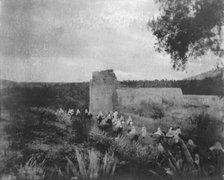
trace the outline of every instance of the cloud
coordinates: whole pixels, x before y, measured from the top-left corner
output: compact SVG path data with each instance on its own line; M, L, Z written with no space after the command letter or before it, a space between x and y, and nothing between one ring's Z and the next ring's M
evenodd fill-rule
M143 0L78 0L74 1L70 0L5 0L1 0L0 34L1 40L0 51L2 56L0 62L4 67L0 77L22 81L88 81L91 77L91 72L106 69L115 69L120 80L129 78L136 79L180 79L202 71L214 64L208 57L205 64L201 64L193 61L189 64L189 74L171 70L170 56L160 54L154 50L154 45L155 39L150 31L148 31L146 25L148 21L153 15L158 14L158 8L153 1Z

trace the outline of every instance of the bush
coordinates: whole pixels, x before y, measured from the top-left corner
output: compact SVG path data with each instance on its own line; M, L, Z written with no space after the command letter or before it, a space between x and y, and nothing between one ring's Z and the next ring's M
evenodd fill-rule
M80 139L87 139L88 135L85 124L80 119L79 124L83 126L83 128L76 126L73 131L71 126L70 128L70 121L73 122L72 113L69 111L60 110L56 112L54 110L47 108L33 108L19 112L12 114L10 124L6 127L6 131L10 139L10 143L8 148L6 152L6 157L7 163L4 159L4 165L0 165L1 171L6 172L10 171L10 169L19 164L24 164L30 157L35 155L36 159L38 162L44 159L46 159L47 168L53 167L56 165L60 168L64 167L66 163L65 155L70 155L74 150L74 146L79 142L81 142ZM11 156L8 152L21 152L22 159L19 163L15 156ZM40 116L44 121L40 126L39 120ZM78 137L75 135L79 133ZM83 137L85 134L85 138ZM2 159L0 155L1 161ZM69 127L70 129L66 128Z
M197 121L197 125L196 132L195 132L197 136L196 141L200 146L204 147L208 147L214 145L218 140L223 146L224 144L224 138L222 137L222 133L224 126L224 124L221 119L216 118L211 116L208 114L202 114L198 116Z
M7 150L5 154L1 154L0 157L0 174L9 173L15 172L19 163L21 163L23 160L23 156L21 152L17 151L12 151L8 149Z
M54 110L50 109L51 108L35 107L31 107L33 108L29 108L29 112L33 113L33 114L38 116L39 125L41 126L45 123L47 122L45 121L55 121L57 117Z
M160 119L165 116L165 113L163 107L160 106L155 104L154 106L153 104L152 111L152 116L150 116L154 119Z
M66 111L60 108L60 109L55 112L55 116L56 115L59 122L68 125L66 126L70 126L72 123L72 117L74 113L74 110L72 109L68 109L70 110Z
M72 129L74 130L76 138L76 142L79 143L81 143L85 141L86 140L87 140L90 130L93 124L93 120L92 118L88 118L84 116L80 116L82 117L73 117L72 122Z
M143 101L140 103L140 107L137 109L137 113L141 116L154 118L152 119L158 119L158 118L160 119L165 116L165 112L163 106L159 104L151 102L147 102Z
M141 141L133 141L128 137L123 135L119 136L116 138L112 138L104 132L100 130L97 128L93 128L90 133L90 137L89 137L92 142L93 147L97 147L101 150L109 150L115 153L119 158L122 162L122 160L130 162L136 165L138 164L142 165L146 165L152 162L155 158L157 154L157 152L155 148L149 145L145 146L146 145L143 145Z

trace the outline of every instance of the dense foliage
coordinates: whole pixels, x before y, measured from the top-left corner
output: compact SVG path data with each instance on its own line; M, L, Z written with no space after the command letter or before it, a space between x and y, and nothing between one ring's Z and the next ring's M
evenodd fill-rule
M117 175L118 172L127 168L146 170L150 169L150 173L145 177L151 177L153 172L160 179L165 179L170 178L166 172L166 168L176 166L173 171L177 177L188 175L189 169L181 169L178 167L178 160L176 156L176 149L162 141L152 140L151 133L147 135L146 139L140 139L134 140L130 138L125 129L119 136L115 136L106 130L101 130L93 124L95 123L92 118L84 115L79 116L75 116L73 109L65 110L61 109L55 110L48 108L42 108L35 107L24 110L14 110L11 114L10 122L5 128L9 138L9 145L4 151L4 156L0 156L1 160L0 167L0 173L14 173L22 179L69 179L79 177L98 177L98 175ZM133 119L134 123L138 128L144 126L151 132L160 127L167 132L170 126L174 127L181 126L183 131L183 139L182 144L185 154L189 155L184 143L190 138L204 151L218 140L223 144L221 135L217 133L217 128L223 126L222 122L209 116L202 115L193 119L187 121L175 119L168 121L167 116L162 119L158 119L153 123L149 121L141 122L141 119ZM200 151L200 156L201 160L207 160L208 154ZM158 142L163 143L166 152L160 152ZM192 177L198 177L198 174L191 174ZM206 173L209 167L203 167ZM209 134L213 134L212 138ZM168 161L172 161L170 165Z
M175 158L175 151L169 147L168 149L170 153L166 152L162 159L158 159L161 154L158 149L158 143L153 141L149 133L147 139L142 139L134 140L130 138L125 130L119 136L115 137L113 133L91 128L95 126L96 121L83 115L76 116L73 110L80 106L81 113L88 104L88 99L84 96L88 96L88 83L80 84L64 84L65 87L59 84L35 84L18 84L2 91L3 93L1 99L4 106L1 110L1 116L0 123L7 122L4 129L7 134L7 138L8 142L3 146L1 141L2 152L0 152L0 173L12 174L14 173L22 179L60 179L70 180L73 177L91 177L114 174L115 177L120 173L123 179L124 170L127 170L128 178L130 178L130 172L136 175L145 175L140 179L148 179L154 172L157 179L167 179L171 177L166 173L166 169L178 163L175 159L169 166L169 159ZM138 133L144 125L150 134L159 127L164 131L168 131L169 128L178 126L182 128L183 141L186 143L190 137L201 149L200 156L201 160L206 160L208 156L206 150L217 141L224 143L220 133L224 124L218 119L204 115L183 119L183 117L167 116L165 109L155 104L142 104L143 109L137 109L144 117L148 116L154 119L149 119L137 116L133 116L133 121ZM209 78L202 81L198 81L199 85L195 81L139 81L121 82L121 85L127 87L145 87L182 86L183 91L193 92L220 93L220 79L216 78ZM11 116L2 116L7 110ZM74 91L72 89L78 86L80 87ZM140 169L145 173L136 172ZM133 180L140 178L138 177L132 177ZM202 167L207 171L209 167ZM198 88L200 84L204 88ZM160 160L166 162L160 164ZM206 161L206 165L210 162ZM205 88L207 83L208 88Z
M210 49L216 55L223 56L222 39L222 33L224 22L224 0L164 0L156 0L160 6L160 15L155 19L149 22L149 26L150 26L153 33L157 37L156 47L159 52L164 51L170 55L173 63L173 68L178 69L184 69L189 57L197 57L206 54Z
M78 107L84 109L88 107L89 95L89 83L14 83L9 87L1 89L1 102L5 107L10 109L14 108L29 107L49 107L55 109L63 108L64 109L68 109L70 108L77 109Z

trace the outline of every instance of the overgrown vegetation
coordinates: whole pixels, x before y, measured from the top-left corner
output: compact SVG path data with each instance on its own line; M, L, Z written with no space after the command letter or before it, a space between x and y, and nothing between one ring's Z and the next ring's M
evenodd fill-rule
M73 109L78 109L76 108L84 109L88 107L89 95L89 83L17 83L13 82L15 83L10 84L10 87L6 85L2 87L1 92L1 103L8 109L15 109L23 107L43 107L47 108L47 107L51 108L55 110L61 108L67 110L70 108Z
M176 152L171 146L160 140L151 141L148 145L147 141L141 139L134 141L124 134L122 134L115 138L111 134L101 130L95 126L92 126L94 123L92 119L84 115L80 116L73 116L74 112L71 109L67 111L60 109L56 111L48 108L31 108L25 111L14 114L12 123L6 129L10 137L10 144L5 155L0 161L5 164L1 169L1 173L10 173L21 179L60 179L83 178L91 179L113 175L115 176L119 170L128 166L144 169L150 169L151 175L154 173L155 178L161 177L166 179L171 176L166 173L167 167L174 173L173 178L180 177L180 171L182 178L189 178L189 172L175 167L178 163L175 156ZM183 130L183 146L191 138L200 148L207 149L217 141L223 143L221 135L216 133L218 127L223 126L222 122L218 119L216 120L209 116L205 115L201 115L184 124L180 122L176 121L176 126L186 127ZM167 127L161 125L165 123L157 119L154 126L153 130L160 126L163 130L167 131L170 125L167 121ZM204 170L200 172L200 176L205 177L209 175L203 173L208 170L209 166L200 166ZM205 161L208 156L203 150L200 156L200 161ZM159 148L159 142L163 144L163 148L168 150L161 154ZM86 133L79 135L80 126L82 126ZM198 173L190 175L190 177L199 178ZM44 117L42 123L40 123L40 117ZM174 126L176 120L172 120ZM211 138L210 134L214 134Z
M140 103L140 107L138 108L136 113L140 115L141 116L146 117L150 117L154 119L160 119L165 116L165 111L163 106L162 105L151 102L147 102L149 103L143 101L143 102Z
M10 125L6 127L6 131L10 137L10 145L7 150L8 151L2 159L1 163L5 163L1 170L1 173L8 173L15 174L18 178L25 179L54 179L61 178L68 179L72 177L92 178L96 178L99 176L104 176L113 175L119 162L124 161L134 163L138 163L139 165L151 163L154 156L153 151L153 147L145 147L139 142L133 142L128 138L124 136L121 136L115 140L113 137L98 129L92 129L93 120L85 115L79 116L73 116L73 111L71 110L66 111L61 109L57 111L47 108L38 108L34 107L27 110L19 111L12 116L13 120ZM10 155L9 152L18 152Z
M221 136L224 126L221 118L214 116L204 114L183 118L179 118L166 112L163 107L153 104L142 104L142 109L135 110L144 117L133 116L133 121L138 132L142 126L146 127L148 133L146 137L134 140L126 133L126 129L118 136L108 131L97 128L95 124L96 121L84 113L84 108L89 103L85 99L82 107L80 105L81 115L75 116L75 109L80 103L71 106L63 104L63 100L53 100L54 103L44 104L40 103L38 107L35 100L29 100L18 93L18 96L14 94L9 99L4 99L4 110L9 111L10 117L5 119L1 117L1 121L7 121L5 128L8 140L0 154L0 174L8 174L19 179L62 179L67 180L79 178L94 179L119 179L123 179L126 172L126 179L131 179L136 180L138 175L142 179L146 179L150 178L154 179L185 178L197 179L201 178L214 177L214 171L212 175L204 172L210 172L210 167L213 167L215 163L211 164L207 157L211 157L207 151L207 149L218 141L223 145L223 137ZM156 131L159 126L166 133L170 127L182 127L182 135L183 145L187 143L190 138L199 148L201 166L200 164L201 171L193 171L197 174L191 174L188 170L175 167L179 162L176 156L177 153L175 147L179 147L175 144L168 144L167 147L161 140L151 137L152 132ZM34 96L42 101L39 93L31 92ZM161 152L161 145L162 144L166 152ZM42 96L47 99L47 95ZM123 115L127 119L128 115ZM10 105L13 100L14 104ZM169 175L169 171L173 173ZM222 164L219 169L222 169Z

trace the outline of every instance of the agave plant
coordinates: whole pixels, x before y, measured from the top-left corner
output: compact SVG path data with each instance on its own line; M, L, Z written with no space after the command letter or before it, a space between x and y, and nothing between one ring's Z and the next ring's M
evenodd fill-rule
M39 164L38 165L36 161L32 156L26 163L24 166L20 166L20 168L18 170L18 176L20 179L29 180L40 180L44 179L45 175L44 169L43 165L44 167L44 161L41 163Z
M100 154L99 152L92 149L88 151L87 157L83 157L85 156L83 154L82 156L78 149L76 149L76 155L78 167L67 157L66 158L68 163L67 165L72 173L73 176L75 177L79 177L85 179L94 179L99 177L100 176L106 176L113 175L116 169L117 164L117 160L114 155L115 154L110 155L110 154L106 152L104 155ZM86 159L87 159L87 161L83 160Z
M160 147L161 145L163 149L163 153L167 159L168 163L170 168L167 168L172 172L171 174L173 178L181 179L184 178L192 179L196 179L203 175L203 173L200 169L200 166L198 170L194 165L194 162L192 157L184 141L180 138L178 140L179 145L180 145L182 157L183 163L184 164L180 166L179 161L174 156L172 151L171 151L167 142L165 139L160 137L159 143L160 141Z

